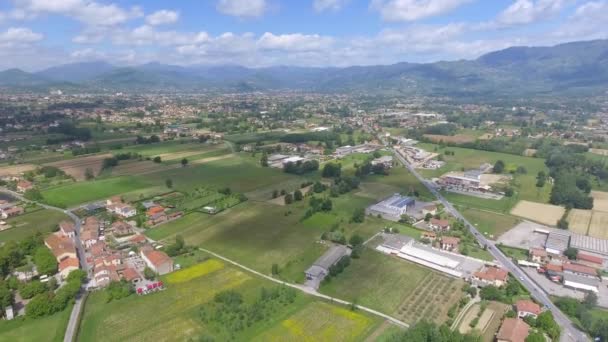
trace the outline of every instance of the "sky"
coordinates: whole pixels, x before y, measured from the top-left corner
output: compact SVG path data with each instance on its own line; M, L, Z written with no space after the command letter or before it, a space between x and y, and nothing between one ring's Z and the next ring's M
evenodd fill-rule
M580 40L605 39L608 35L608 0L252 0L187 0L171 1L149 0L0 0L0 70L12 68L34 71L61 64L103 60L116 65L134 65L152 62L180 65L220 65L235 64L253 67L280 65L307 66L339 66L390 64L400 62L432 62L442 60L474 59L485 53L513 46L545 46Z

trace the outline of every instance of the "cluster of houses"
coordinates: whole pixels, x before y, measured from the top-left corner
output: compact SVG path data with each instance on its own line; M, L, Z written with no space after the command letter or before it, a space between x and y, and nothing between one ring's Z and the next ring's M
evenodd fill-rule
M530 326L523 319L527 317L537 318L542 312L540 305L530 300L518 300L513 306L513 308L516 313L516 317L506 318L502 322L501 326L496 336L496 342L524 342L529 334L530 330Z
M181 217L184 214L180 211L170 210L170 208L166 208L152 201L146 201L141 203L146 211L146 220L145 224L149 227L155 226L173 219Z
M21 215L25 212L24 208L16 204L17 203L10 202L6 200L0 200L0 218L2 219L6 219L20 215Z
M578 290L593 292L598 293L601 280L598 276L599 272L605 268L605 261L602 257L578 251L576 260L570 260L566 257L560 254L549 253L546 249L538 248L530 248L528 252L530 265L528 265L537 267L538 271L545 274L548 278L554 282L563 284L566 287Z
M47 248L49 248L55 257L58 263L59 278L64 279L73 271L79 269L80 265L74 240L75 236L75 229L73 223L66 221L61 222L59 231L53 233L46 237L44 242Z
M106 201L106 210L111 213L116 215L122 218L130 218L136 216L137 212L136 208L129 204L123 202L120 196L114 196Z

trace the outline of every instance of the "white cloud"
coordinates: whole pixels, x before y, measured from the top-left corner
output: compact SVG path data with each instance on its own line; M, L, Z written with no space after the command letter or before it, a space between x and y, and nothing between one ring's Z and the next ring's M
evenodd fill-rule
M470 2L472 0L372 0L370 7L375 10L377 10L385 21L414 21L425 18L447 13L466 3Z
M258 47L262 49L273 50L296 51L318 51L329 47L333 42L333 38L317 35L306 35L298 33L294 34L289 34L275 35L269 32L266 32L261 36L257 42Z
M39 41L43 39L43 35L35 32L28 28L15 27L11 27L6 30L8 31L0 32L0 46L6 47L16 45L24 45L34 43Z
M313 3L313 7L317 12L328 11L326 10L336 11L341 9L345 6L351 1L349 0L314 0Z
M156 25L171 24L176 22L179 18L179 13L175 11L165 10L159 10L150 15L146 16L146 22L150 25Z
M608 27L605 25L608 20L608 1L602 0L600 1L591 1L583 4L576 8L573 14L550 35L554 41L563 41L600 39L604 39L608 38Z
M560 12L564 7L567 1L568 0L517 0L499 14L496 20L497 24L504 25L527 24L541 20L545 20L552 17Z
M246 17L258 17L262 16L267 9L267 4L265 0L218 0L216 8L219 12L227 15L245 18Z
M84 0L17 0L17 9L23 11L29 15L44 14L51 14L64 15L75 19L91 26L112 26L124 23L133 18L142 16L142 12L140 8L134 7L128 10L120 7L114 4L102 4L94 1Z

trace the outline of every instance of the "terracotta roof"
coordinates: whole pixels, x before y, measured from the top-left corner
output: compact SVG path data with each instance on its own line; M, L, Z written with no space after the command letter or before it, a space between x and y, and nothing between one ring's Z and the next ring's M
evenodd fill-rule
M172 262L172 260L168 255L161 251L154 250L151 250L147 251L143 251L143 253L148 260L155 266L157 267L162 265L163 264L168 262Z
M596 270L591 267L579 264L572 263L568 263L563 265L563 270L572 272L590 275L597 275L597 274Z
M146 238L144 235L140 234L136 234L136 235L130 238L130 241L134 243L142 243L148 240Z
M160 206L150 208L147 212L147 215L150 216L164 212L165 209L164 208Z
M515 305L517 309L518 312L524 312L531 313L537 315L541 313L541 307L536 303L529 300L518 300Z
M442 227L446 227L449 226L449 221L444 219L438 219L432 218L430 221L431 224L434 225Z
M28 181L22 180L17 183L17 187L22 188L28 188L33 186L33 184L32 183Z
M436 237L436 233L434 232L426 231L422 233L423 238L424 236L429 237Z
M68 257L60 262L58 266L58 268L60 272L64 270L69 267L74 267L78 268L79 266L79 262L77 258L72 257Z
M551 271L558 272L562 272L563 270L562 266L561 265L553 264L546 264L545 266L546 270Z
M478 278L490 281L500 280L502 281L506 281L508 277L508 273L507 271L497 267L488 267L482 271L478 272L477 271L474 275Z
M55 256L57 258L66 253L71 253L75 254L76 252L74 244L72 240L57 233L53 233L45 238L45 242Z
M522 320L515 318L505 318L496 337L499 340L514 342L524 342L529 333L529 326Z
M123 272L123 276L125 280L130 281L134 280L135 279L141 278L141 277L133 268L127 267Z
M460 239L456 237L446 236L445 236L441 238L441 242L445 244L454 245L458 244L460 241Z
M530 248L529 251L530 255L535 256L545 257L548 255L546 251L544 249L538 248Z
M66 233L74 232L75 230L74 223L70 221L65 220L60 222L59 226L62 231Z
M600 265L602 265L604 260L603 258L597 256L586 254L579 252L578 251L577 258L579 260L594 263Z

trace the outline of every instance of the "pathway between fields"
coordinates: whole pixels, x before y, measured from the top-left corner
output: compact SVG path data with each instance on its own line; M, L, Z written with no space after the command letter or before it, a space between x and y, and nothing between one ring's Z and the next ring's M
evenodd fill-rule
M276 283L290 287L298 290L310 295L327 300L332 302L338 303L352 307L353 303L329 296L320 293L309 287L298 284L294 284L282 281L261 273L239 263L206 249L199 247L199 250L212 255L215 257L254 274ZM387 320L394 324L398 325L405 328L409 328L409 324L401 321L393 317L367 307L359 305L355 305L356 308L367 312Z

